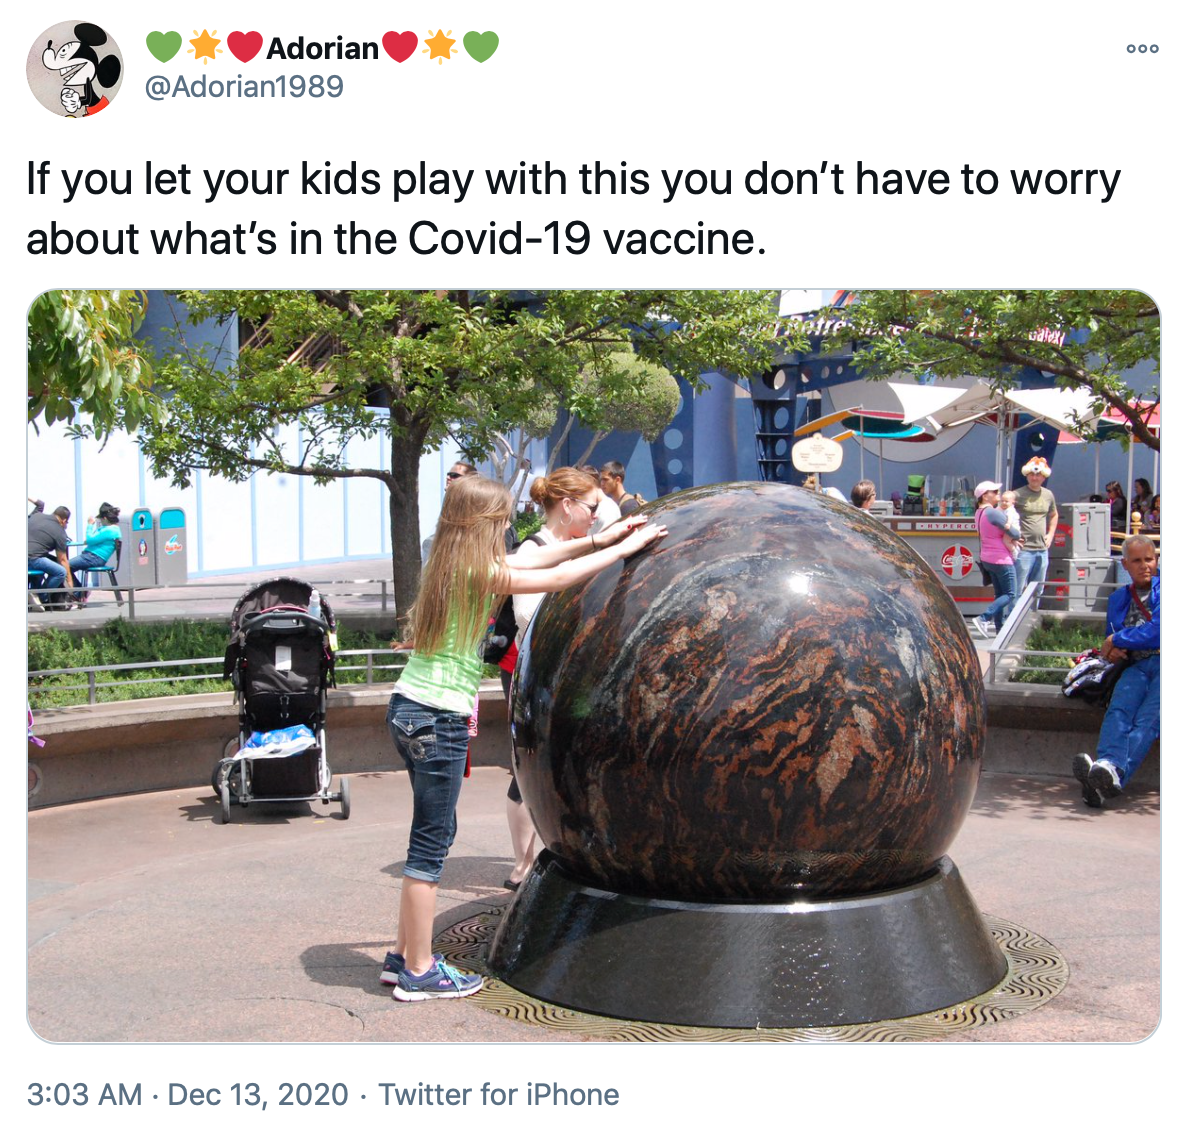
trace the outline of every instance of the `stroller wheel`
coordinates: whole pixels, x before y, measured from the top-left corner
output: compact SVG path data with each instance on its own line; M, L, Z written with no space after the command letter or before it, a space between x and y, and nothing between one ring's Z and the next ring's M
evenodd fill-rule
M337 798L341 801L341 817L343 821L350 819L351 805L349 786L349 781L347 777L340 777L340 790Z
M216 763L212 773L212 786L216 795L221 795L224 769L226 773L226 781L233 801L238 799L242 796L240 767L237 762L232 764L224 760Z
M225 785L221 788L220 797L220 823L225 824L230 823L230 791L229 786Z

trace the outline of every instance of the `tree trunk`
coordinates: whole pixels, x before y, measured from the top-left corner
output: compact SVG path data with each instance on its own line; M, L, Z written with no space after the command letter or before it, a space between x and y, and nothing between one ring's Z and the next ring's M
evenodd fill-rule
M388 482L394 595L398 618L402 622L407 616L416 598L420 581L419 490L418 486L419 466L423 433L414 428L406 433L398 434L392 433L390 439L390 478Z

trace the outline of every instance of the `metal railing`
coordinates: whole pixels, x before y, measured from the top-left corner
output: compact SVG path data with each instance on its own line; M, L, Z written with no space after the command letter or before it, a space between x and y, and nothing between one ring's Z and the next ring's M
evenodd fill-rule
M99 691L143 685L176 684L195 681L223 681L222 657L90 666L28 672L28 693L31 701L39 693L87 692L87 705L97 704ZM409 651L378 647L374 648L336 651L335 672L339 678L351 674L363 674L353 685L369 685L390 679L393 673L401 669ZM157 670L184 667L199 667L218 665L218 672L190 673L119 680L103 680L99 678L139 670ZM73 685L35 685L35 680L49 677L78 677L81 683ZM227 680L224 691L231 692L231 685ZM361 658L358 664L350 663Z
M1048 608L1046 612L1070 613L1074 619L1088 621L1100 618L1102 642L1102 614L1094 611L1101 597L1106 598L1116 587L1115 582L1090 584L1043 582L1029 584L1018 598L1000 632L987 649L989 663L986 678L991 684L1007 679L1020 669L1053 674L1051 684L1061 680L1070 667L1068 651L1031 650L1025 647L1024 641L1033 625L1033 616L1042 612L1041 603L1057 602L1061 609ZM1077 591L1082 593L1082 610L1069 609L1077 598ZM1043 665L1042 660L1056 660L1059 664Z
M208 582L192 582L174 585L134 586L127 585L86 587L87 594L121 594L127 596L126 618L131 621L137 620L139 607L189 605L191 598L174 595L175 591L194 592L205 591L193 600L201 602L227 602L227 611L245 592L265 579L234 583L224 580ZM390 579L368 579L326 580L302 579L329 596L335 609L340 608L342 599L378 600L377 611L382 614L395 613ZM72 601L80 586L30 590L31 594L50 594L67 601ZM179 612L179 616L190 616L190 611Z

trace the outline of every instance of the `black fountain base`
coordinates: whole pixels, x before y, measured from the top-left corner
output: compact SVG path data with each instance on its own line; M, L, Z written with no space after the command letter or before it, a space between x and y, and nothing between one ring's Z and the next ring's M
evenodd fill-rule
M782 903L695 903L628 896L588 887L572 879L546 851L520 888L491 943L490 970L514 988L557 1005L611 1017L680 1025L732 1028L838 1026L907 1017L957 1004L995 988L1009 967L952 861L944 856L933 874L912 886L850 898Z

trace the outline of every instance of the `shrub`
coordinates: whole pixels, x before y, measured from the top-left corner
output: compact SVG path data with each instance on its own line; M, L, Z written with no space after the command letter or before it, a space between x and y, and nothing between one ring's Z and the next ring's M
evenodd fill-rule
M1025 649L1033 651L1066 653L1065 666L1060 673L1030 668L1019 669L1011 678L1012 682L1032 684L1056 684L1060 682L1065 671L1070 669L1074 657L1091 648L1099 647L1104 637L1101 624L1070 621L1059 621L1045 616L1032 629L1027 639ZM1057 659L1051 658L1044 661L1048 668L1063 667Z
M177 620L165 623L137 623L116 619L80 636L56 628L28 635L28 671L74 669L95 666L223 657L229 634L228 622ZM222 681L220 664L132 670L98 677L97 686L119 681L139 683L97 689L96 699L100 702L231 690L229 682ZM86 677L67 676L31 679L30 703L36 708L87 703ZM390 637L363 630L339 629L339 649L388 648ZM217 673L218 678L171 681L162 678ZM345 674L352 681L358 675Z

